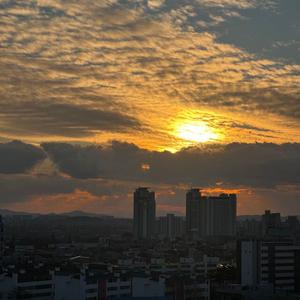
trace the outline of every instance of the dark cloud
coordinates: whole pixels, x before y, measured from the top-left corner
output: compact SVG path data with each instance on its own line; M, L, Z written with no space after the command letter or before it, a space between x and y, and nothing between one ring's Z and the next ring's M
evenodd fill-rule
M0 175L0 184L1 196L0 203L13 203L29 201L33 196L38 196L43 197L47 195L72 194L77 189L88 192L96 196L113 196L114 194L123 195L133 190L131 189L127 189L123 186L103 180L102 181L96 180L80 180L72 178L67 178L60 176L55 173L51 174L40 173L40 174L22 176L18 175Z
M5 174L12 174L25 173L34 167L38 163L46 158L46 153L41 149L32 145L23 143L23 142L14 140L16 141L5 143L0 143L0 173Z
M233 123L229 125L229 127L234 128L248 129L256 131L270 132L272 130L268 129L262 128L250 125L245 123L243 124L239 124L235 122L233 122Z
M199 148L195 147L184 149L176 153L148 151L131 144L114 141L108 147L96 146L83 147L62 143L43 143L42 146L57 166L59 170L75 178L100 178L124 180L129 180L137 182L148 182L170 184L188 183L205 187L220 182L232 185L241 185L251 187L274 188L280 184L300 184L300 144L284 144L280 145L268 143L247 144L243 143L234 143L224 146L216 145ZM148 164L151 169L143 169L141 164Z
M42 103L35 101L23 102L15 104L13 107L5 103L0 103L0 108L2 115L2 127L12 134L17 134L29 132L31 135L36 134L57 135L71 137L84 137L93 135L97 132L105 131L116 132L124 132L140 128L141 124L133 117L128 116L119 111L107 110L101 109L87 105L61 104L54 104Z
M85 179L90 178L96 178L100 177L110 179L118 179L125 180L136 179L140 174L141 164L143 163L143 159L148 156L151 152L139 148L133 144L125 143L115 141L108 147L104 147L96 145L84 147L76 146L66 143L44 143L41 145L50 156L54 163L58 166L59 170L75 178Z

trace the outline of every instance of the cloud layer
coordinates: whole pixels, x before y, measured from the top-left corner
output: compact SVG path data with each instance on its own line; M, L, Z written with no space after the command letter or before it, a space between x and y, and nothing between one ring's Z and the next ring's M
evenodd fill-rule
M220 182L225 185L255 188L275 188L279 185L294 185L300 183L300 144L284 144L280 145L268 143L247 144L243 143L234 143L223 146L218 144L199 147L185 148L176 153L152 151L140 148L133 144L113 141L107 146L95 145L83 147L66 143L52 142L44 142L41 148L18 141L0 143L0 174L19 174L26 173L44 160L48 155L59 171L76 179L102 179L137 182L144 182L176 185L185 184L208 187Z
M221 137L218 142L300 142L299 123L300 106L299 93L299 44L297 40L300 24L295 12L300 3L291 0L288 5L280 1L190 0L188 4L184 1L108 1L54 1L50 0L28 1L19 0L1 2L0 19L1 24L0 49L0 110L1 118L0 127L2 138L15 138L35 142L55 140L87 142L104 142L115 139L132 142L144 148L161 150L168 149L179 150L182 146L193 145L194 141L180 139L174 133L177 127L193 118L205 123L209 128L218 132ZM247 128L224 126L229 123L242 124L247 117L247 127L268 129L269 134L260 134ZM252 45L260 45L254 50Z
M83 208L93 211L98 207L109 212L130 208L133 188L138 185L148 184L157 190L159 209L183 211L185 189L191 185L204 187L206 193L217 193L223 190L239 192L240 208L254 212L251 202L261 209L271 205L275 208L283 207L280 199L288 199L294 209L299 198L300 86L299 0L262 0L104 0L100 1L50 0L3 0L0 5L0 140L7 142L0 144L1 202L5 205L28 205L41 211ZM207 137L207 144L198 144Z
M224 192L238 194L239 213L262 213L264 209L274 209L281 210L286 214L290 214L299 208L300 182L300 144L286 144L258 143L254 144L234 143L223 145L218 144L187 148L175 153L152 151L140 148L133 144L114 141L107 145L80 146L67 143L43 143L41 148L17 141L0 144L0 170L1 208L39 212L62 212L77 209L114 214L120 216L132 216L132 192L137 186L144 185L149 186L156 191L157 204L160 211L184 213L185 207L185 191L192 186L202 187L205 194L214 195Z
M233 186L241 186L257 188L274 188L278 185L292 185L300 183L300 144L286 144L280 145L264 143L248 144L231 143L225 146L215 145L201 148L195 147L184 149L176 153L151 151L140 148L133 144L123 143L114 141L108 146L93 146L83 147L62 143L43 143L42 146L49 155L60 171L73 177L81 179L96 178L147 182L178 185L182 183L206 187L219 182ZM147 164L147 168L142 167Z
M16 174L25 173L31 169L37 164L42 161L46 158L46 153L41 149L32 145L23 143L19 141L14 141L6 143L0 143L0 174Z

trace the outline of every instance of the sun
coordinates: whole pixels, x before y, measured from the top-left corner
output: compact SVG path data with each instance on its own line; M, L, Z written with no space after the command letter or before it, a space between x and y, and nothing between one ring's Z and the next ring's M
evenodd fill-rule
M213 129L208 127L204 122L198 122L194 121L196 122L185 123L180 125L176 128L175 135L183 139L188 141L199 142L199 143L204 142L208 142L217 140L219 138L219 134L215 133Z

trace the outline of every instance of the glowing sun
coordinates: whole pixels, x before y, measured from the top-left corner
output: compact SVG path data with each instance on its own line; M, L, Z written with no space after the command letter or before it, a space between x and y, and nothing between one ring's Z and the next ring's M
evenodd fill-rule
M219 134L214 132L213 129L212 129L207 126L202 122L194 122L192 123L186 124L182 124L177 127L175 132L176 136L189 141L200 142L206 142L213 141L219 138Z

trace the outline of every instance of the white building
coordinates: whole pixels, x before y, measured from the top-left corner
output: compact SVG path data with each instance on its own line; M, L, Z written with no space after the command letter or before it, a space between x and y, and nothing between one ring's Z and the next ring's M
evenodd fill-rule
M66 272L55 272L55 300L67 300L65 299L79 300L83 299L88 300L104 300L109 298L122 297L129 297L131 294L131 277L127 276L126 273L112 272L108 272L100 274L96 274L89 272L86 275L83 269L80 273Z
M54 300L54 288L53 273L38 268L36 269L25 270L9 269L0 275L0 292L4 294L4 298L5 300L9 293L15 291L27 299L44 300Z
M143 276L139 275L141 276L134 276L132 279L132 297L163 297L165 294L165 278L163 277L159 277L159 278L155 280L150 278L150 276Z
M87 267L80 270L56 270L54 276L55 296L54 300L64 300L68 299L77 300L103 300L111 298L142 297L158 297L169 296L175 299L183 299L178 296L180 295L185 298L193 295L205 300L209 300L210 282L204 273L208 266L204 263L200 267L200 264L194 264L194 260L190 258L182 258L178 264L166 264L164 259L152 259L148 269L136 268L130 265L130 260L119 260L118 271L111 271L98 266Z
M266 284L270 283L274 284L276 290L283 288L287 290L296 291L300 291L300 246L294 246L293 241L285 239L279 239L251 240L239 240L237 246L238 282L242 285Z

